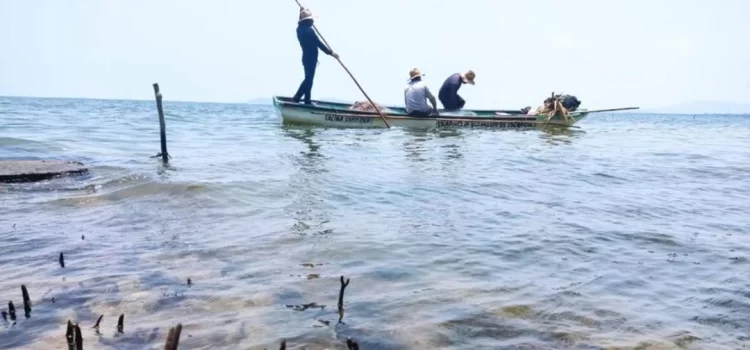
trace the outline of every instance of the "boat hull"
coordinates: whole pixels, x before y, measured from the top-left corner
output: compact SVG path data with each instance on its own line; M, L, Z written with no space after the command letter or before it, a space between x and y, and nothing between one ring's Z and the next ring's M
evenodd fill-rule
M484 128L496 129L519 128L529 128L555 126L571 126L574 122L566 123L558 118L548 121L543 117L505 111L471 110L464 110L458 113L450 113L444 112L438 117L410 117L397 108L386 107L385 118L390 126L417 129ZM304 125L311 125L341 128L386 128L385 124L379 113L353 110L348 109L349 104L318 101L312 105L308 105L296 103L285 97L274 97L273 104L285 124ZM585 112L574 115L577 122L587 114Z

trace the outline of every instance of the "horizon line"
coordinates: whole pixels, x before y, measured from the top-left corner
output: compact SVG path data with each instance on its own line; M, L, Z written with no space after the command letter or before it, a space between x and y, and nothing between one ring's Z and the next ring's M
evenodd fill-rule
M75 97L53 96L37 96L15 95L0 95L0 98L14 98L37 99L47 99L70 100L84 100L107 101L127 101L144 102L151 101L155 102L157 98L149 99L123 98L111 98L89 97ZM248 101L240 102L220 102L216 101L180 100L163 99L163 101L185 103L199 103L222 104L248 104Z
M0 98L38 99L77 100L107 101L150 102L148 101L156 102L156 99L145 99L123 98L77 97L45 96L4 95L0 95ZM254 100L273 100L273 95L265 97L258 97L252 98L239 102L200 101L195 100L191 101L187 100L171 100L163 99L163 101L180 103L211 104L242 105L273 105L270 103L250 103ZM639 108L640 112L632 111L626 114L664 114L687 115L694 114L698 115L702 114L713 115L750 115L750 113L716 113L712 112L708 113L704 112L698 113L661 112L657 111L660 109L667 109L673 106L663 106L659 107L643 107ZM750 105L742 102L726 101L698 100L681 102L681 104L706 102L731 103L735 104Z

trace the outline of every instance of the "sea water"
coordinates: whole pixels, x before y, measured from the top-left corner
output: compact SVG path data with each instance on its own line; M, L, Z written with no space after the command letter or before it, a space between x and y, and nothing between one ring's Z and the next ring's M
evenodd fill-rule
M342 349L349 336L366 349L747 349L750 339L750 116L731 115L596 114L565 132L531 130L464 130L444 131L323 129L282 126L272 106L164 102L171 168L159 164L159 124L154 102L15 98L0 98L0 159L76 159L91 167L88 175L29 184L0 184L0 310L12 299L17 313L16 323L0 321L0 349L64 349L66 322L80 323L86 349L161 349L170 326L183 324L181 349L276 349L283 338L289 348ZM24 316L20 286L26 284L33 304L29 319ZM341 276L351 281L345 291L341 324L337 307ZM124 333L116 332L117 317L124 313ZM101 314L100 334L91 328ZM65 268L57 262L64 252Z

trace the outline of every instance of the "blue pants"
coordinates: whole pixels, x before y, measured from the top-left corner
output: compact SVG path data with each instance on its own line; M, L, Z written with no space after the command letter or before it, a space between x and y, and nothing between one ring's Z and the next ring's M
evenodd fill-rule
M431 116L431 111L412 111L406 114L409 116L418 117L427 117Z
M296 93L293 98L295 102L299 103L300 99L304 96L304 102L307 104L311 104L311 92L316 69L317 65L317 62L303 62L304 71L305 77L303 81L300 85Z
M463 108L466 102L461 96L456 96L455 103L452 101L446 98L440 98L440 101L443 106L444 110L459 110Z

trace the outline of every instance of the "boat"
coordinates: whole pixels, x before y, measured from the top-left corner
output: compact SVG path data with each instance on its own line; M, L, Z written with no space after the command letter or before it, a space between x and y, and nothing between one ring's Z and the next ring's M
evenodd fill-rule
M317 100L311 100L312 104L295 103L291 97L273 96L273 107L281 117L284 124L311 125L330 127L359 128L383 128L391 126L420 129L449 128L526 128L556 126L569 127L586 117L591 112L580 108L570 113L567 121L556 115L548 121L546 115L528 115L519 110L461 110L456 112L442 110L438 110L438 116L422 117L408 116L404 107L384 106L383 115L388 125L384 121L380 114L374 111L365 111L349 109L352 104L347 103ZM603 110L597 110L596 112L634 109L638 107Z
M463 110L456 112L452 111L438 110L439 116L423 117L408 116L404 107L384 106L383 115L390 126L418 129L449 128L518 128L544 126L570 126L587 115L586 110L579 110L572 114L575 119L571 119L568 124L556 117L547 122L546 116L525 115L521 110ZM328 127L363 128L385 128L386 126L379 113L372 111L363 111L350 109L350 103L315 100L310 105L294 102L291 97L273 96L273 102L274 108L281 117L284 124L299 125L312 125Z

